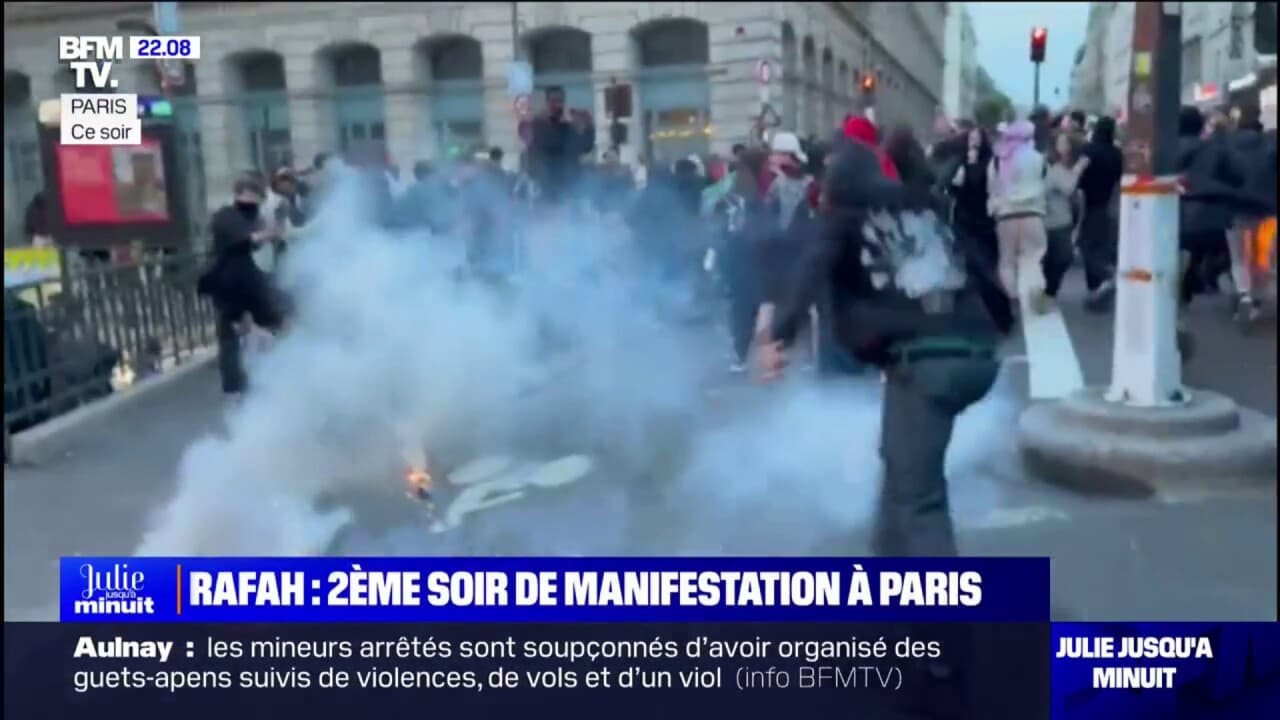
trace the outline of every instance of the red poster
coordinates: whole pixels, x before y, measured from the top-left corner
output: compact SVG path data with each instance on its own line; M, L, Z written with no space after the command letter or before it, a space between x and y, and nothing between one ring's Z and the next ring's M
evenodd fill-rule
M158 141L145 139L137 146L88 146L58 145L55 150L59 170L61 198L67 225L165 222L169 220L167 193L161 145Z

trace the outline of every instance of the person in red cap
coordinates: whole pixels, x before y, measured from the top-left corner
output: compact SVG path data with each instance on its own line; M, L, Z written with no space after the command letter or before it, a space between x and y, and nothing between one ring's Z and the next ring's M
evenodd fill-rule
M851 115L846 117L843 129L844 137L849 140L870 147L875 154L882 172L887 179L900 180L898 170L893 161L879 145L879 133L874 123L866 117Z

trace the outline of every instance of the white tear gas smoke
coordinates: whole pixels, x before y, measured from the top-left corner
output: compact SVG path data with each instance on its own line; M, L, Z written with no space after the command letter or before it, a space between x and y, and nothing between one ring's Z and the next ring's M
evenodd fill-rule
M420 230L392 232L373 222L368 188L352 171L337 170L321 214L285 259L283 283L296 305L290 327L251 368L251 390L242 404L228 411L226 431L195 440L180 462L176 494L161 511L138 551L142 555L282 555L315 553L345 515L322 516L313 508L326 495L352 491L399 492L404 467L427 451L435 458L477 451L518 454L540 446L608 455L619 473L650 465L637 482L652 482L665 507L696 507L707 523L683 530L655 530L695 551L731 550L715 528L772 526L794 543L860 520L872 502L878 473L876 393L778 387L761 391L766 404L713 422L702 387L709 371L723 367L725 357L719 330L676 323L655 299L668 296L641 251L652 238L631 239L617 220L540 224L529 232L518 287L493 289L489 284L460 282L456 274L465 251L455 241ZM624 499L602 502L586 515L562 520L583 530L581 545L557 531L554 548L538 544L548 534L535 526L502 528L503 535L523 539L520 551L582 554L619 549L624 518L607 516L633 513L623 489ZM511 223L524 222L513 205L494 215ZM497 196L465 199L496 204L507 202ZM769 508L789 510L761 518Z

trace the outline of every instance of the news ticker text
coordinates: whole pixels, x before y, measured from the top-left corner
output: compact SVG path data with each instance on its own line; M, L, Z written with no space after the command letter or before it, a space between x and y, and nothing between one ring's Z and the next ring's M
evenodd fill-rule
M1029 693L1021 675L1048 662L1049 638L1047 625L791 624L393 624L270 625L76 624L10 626L6 635L7 652L14 650L10 635L41 636L38 661L22 663L28 687L44 688L37 694L88 709L154 701L170 707L193 707L213 701L252 704L269 697L328 698L327 703L375 696L389 703L407 698L507 707L548 699L587 706L602 699L636 698L662 706L693 695L729 699L747 709L760 694L792 697L803 707L882 706L936 696L951 684L946 673L970 666L975 643L989 648L1006 668L1028 708L1047 703L1047 682L1032 682Z

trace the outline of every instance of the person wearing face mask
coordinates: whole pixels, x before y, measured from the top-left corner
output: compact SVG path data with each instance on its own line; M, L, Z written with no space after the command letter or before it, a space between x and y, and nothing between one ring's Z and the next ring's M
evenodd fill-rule
M759 222L765 226L760 229L761 241L758 246L757 264L761 271L763 302L757 315L757 329L761 330L772 323L776 297L786 290L786 282L795 264L818 236L817 213L821 192L819 185L806 171L808 157L794 133L778 132L771 141L768 164L760 180L763 198L763 208ZM810 300L810 319L815 313L815 308L822 298L816 294Z
M198 289L201 294L210 297L217 313L217 342L220 374L224 393L239 396L247 389L247 378L243 364L241 337L249 328L249 322L273 332L279 330L283 323L283 305L277 297L269 278L254 261L253 254L257 249L278 240L278 231L269 227L260 213L266 190L259 182L244 175L233 185L233 202L214 213L210 222L213 239L213 257L211 267L200 277Z

